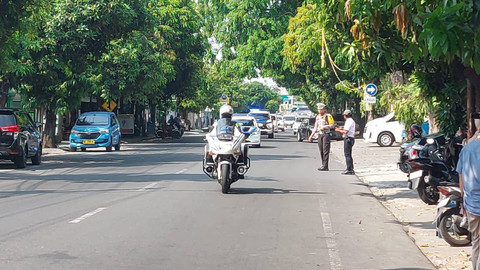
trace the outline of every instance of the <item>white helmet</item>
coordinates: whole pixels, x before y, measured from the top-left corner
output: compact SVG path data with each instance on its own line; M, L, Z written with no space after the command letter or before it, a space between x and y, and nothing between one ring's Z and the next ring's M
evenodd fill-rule
M221 118L231 118L233 114L233 108L229 105L226 104L222 106L219 111L220 117Z

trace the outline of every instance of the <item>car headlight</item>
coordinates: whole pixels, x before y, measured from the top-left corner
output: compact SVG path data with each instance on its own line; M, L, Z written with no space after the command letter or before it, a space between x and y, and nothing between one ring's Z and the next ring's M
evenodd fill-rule
M77 130L72 129L71 132L73 134L78 134L81 133Z
M108 134L109 132L109 130L107 129L102 129L101 131L100 129L100 134Z

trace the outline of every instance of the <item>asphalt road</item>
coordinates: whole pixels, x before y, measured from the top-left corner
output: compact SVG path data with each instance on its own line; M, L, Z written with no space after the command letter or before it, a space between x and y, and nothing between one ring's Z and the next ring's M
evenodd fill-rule
M373 196L368 188L354 176L341 176L343 166L331 160L330 172L318 172L318 153L315 144L295 142L294 137L281 133L274 139L264 139L261 149L251 149L252 167L245 179L232 185L231 194L223 195L220 186L202 173L203 142L201 137L186 137L179 143L152 143L123 145L120 152L89 151L85 153L56 152L45 156L42 166L29 166L23 170L17 170L6 164L0 165L0 269L337 269L433 269L433 267L405 233L401 226Z

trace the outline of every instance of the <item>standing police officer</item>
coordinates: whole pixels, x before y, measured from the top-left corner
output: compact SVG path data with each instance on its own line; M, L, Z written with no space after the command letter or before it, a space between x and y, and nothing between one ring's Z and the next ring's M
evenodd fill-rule
M350 110L346 109L343 113L344 119L345 119L345 123L343 128L337 128L336 131L342 133L344 138L344 153L346 161L347 168L342 174L352 175L355 174L354 171L352 152L353 147L355 142L354 135L355 137L355 130L356 126L355 122L352 118L352 114Z
M318 115L316 116L314 129L308 140L311 142L313 137L316 132L318 132L318 146L322 162L322 166L317 170L322 171L327 171L329 170L328 166L330 150L330 142L332 129L334 128L334 120L331 115L326 113L326 105L322 103L318 103L317 106L318 111Z

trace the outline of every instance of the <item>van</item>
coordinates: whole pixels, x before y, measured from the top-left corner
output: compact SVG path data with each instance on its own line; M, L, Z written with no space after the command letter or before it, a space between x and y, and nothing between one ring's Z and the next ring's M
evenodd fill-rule
M111 152L114 147L116 151L120 151L120 141L121 135L119 122L115 114L111 112L88 112L80 115L71 131L69 139L70 147L70 151L75 151L79 148L84 151L89 148L105 147L107 152Z

